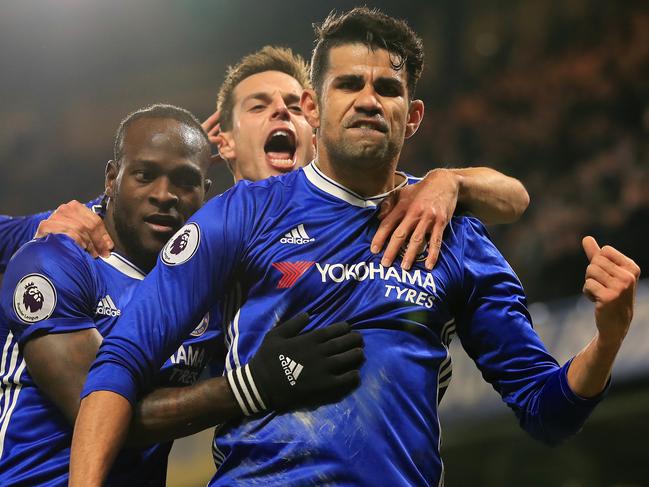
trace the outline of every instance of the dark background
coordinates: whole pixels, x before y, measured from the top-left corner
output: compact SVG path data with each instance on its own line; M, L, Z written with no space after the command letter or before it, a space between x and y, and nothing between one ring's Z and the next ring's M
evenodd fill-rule
M419 175L436 166L488 165L520 179L528 188L532 204L519 223L491 229L493 238L524 283L531 301L547 301L580 293L586 261L579 242L587 233L628 253L645 270L649 268L649 5L646 1L556 0L430 1L366 2L391 14L406 18L425 41L426 67L416 95L426 102L425 119L418 134L405 145L402 168ZM130 111L154 102L169 102L186 107L202 119L211 113L227 65L266 44L287 45L308 58L312 44L311 22L321 21L331 9L345 10L355 5L351 2L186 0L182 1L0 0L0 213L19 215L50 208L70 199L87 200L102 192L104 163L111 157L113 134L120 120ZM232 184L229 174L222 166L212 173L218 193Z
M582 0L554 1L429 1L412 2L369 2L394 15L406 18L425 40L426 68L416 94L426 102L426 117L418 134L406 144L402 167L419 175L435 166L489 165L523 180L533 200L527 213L518 225L493 229L493 237L523 281L531 300L549 299L579 292L585 264L579 238L587 232L622 249L647 268L649 185L649 9L647 3ZM162 100L186 107L202 119L211 113L226 66L265 44L288 45L308 58L312 42L311 23L321 20L332 7L342 11L354 5L350 2L252 1L122 1L43 0L0 2L0 212L11 214L34 212L73 198L88 199L102 191L104 163L110 158L113 134L121 118L133 109ZM223 167L215 173L217 191L227 188L231 181Z

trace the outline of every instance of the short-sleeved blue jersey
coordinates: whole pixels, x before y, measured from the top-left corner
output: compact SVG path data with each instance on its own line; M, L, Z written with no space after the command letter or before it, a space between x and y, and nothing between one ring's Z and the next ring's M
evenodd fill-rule
M0 215L0 274L4 273L7 265L13 254L24 244L33 238L41 221L46 219L54 212L50 211L27 216L15 217ZM102 198L100 197L85 204L88 208L98 207L101 203Z
M521 285L478 221L468 217L453 218L445 233L439 261L433 271L426 271L421 258L411 270L380 266L380 257L370 253L370 243L378 224L376 205L385 195L364 199L323 175L314 163L299 171L257 183L240 183L223 195L208 202L162 250L158 264L139 289L141 299L132 302L102 346L84 388L84 395L97 390L112 390L133 401L137 391L148 384L158 366L203 313L218 300L222 300L227 340L226 370L247 364L274 323L305 311L312 316L311 329L347 319L363 336L366 356L360 387L338 403L282 414L271 413L229 422L217 429L213 450L218 470L210 485L304 486L438 485L443 477L438 404L450 379L451 367L447 345L455 332L486 378L518 416L521 425L534 435L553 442L578 430L598 400L579 399L567 386L566 370L551 357L532 328ZM239 401L254 411L254 392L244 387Z
M102 336L108 334L130 300L138 297L138 285L144 276L140 270L116 253L105 259L93 259L66 236L51 235L45 238L31 241L19 250L9 264L0 296L3 314L0 318L0 380L2 384L0 399L0 485L67 485L72 427L58 408L44 395L31 378L21 351L24 344L35 336L51 333L66 333L95 327ZM184 386L195 382L216 347L215 341L222 338L217 327L207 325L210 317L206 316L195 329L186 334L187 340L167 359L152 385L171 386ZM171 442L144 449L127 449L119 457L110 477L110 485L140 485L165 486L167 458Z

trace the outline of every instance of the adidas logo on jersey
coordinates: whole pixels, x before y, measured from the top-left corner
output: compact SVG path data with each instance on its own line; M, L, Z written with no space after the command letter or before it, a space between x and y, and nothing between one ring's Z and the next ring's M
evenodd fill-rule
M292 387L295 385L304 367L290 358L280 354L279 359L282 366L287 379Z
M304 225L300 224L287 233L280 239L280 243L287 244L297 244L301 245L316 241L315 238L311 238L304 229Z
M109 295L106 295L99 303L96 310L96 314L115 317L121 315L121 310L117 308L112 299Z

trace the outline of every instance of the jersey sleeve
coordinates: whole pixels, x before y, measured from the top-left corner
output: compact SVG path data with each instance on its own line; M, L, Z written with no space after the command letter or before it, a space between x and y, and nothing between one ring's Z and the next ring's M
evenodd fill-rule
M18 251L10 262L7 268L0 297L3 309L11 331L22 345L35 334L72 332L93 327L96 302L93 292L96 288L94 276L86 257L81 249L67 236L59 235L50 235L44 238L31 241Z
M5 215L0 215L0 274L4 273L7 265L14 253L24 244L33 239L36 232L41 221L46 220L54 211L47 211L29 216L13 217ZM86 203L87 207L92 209L96 207L100 207L101 201L101 197Z
M603 395L588 400L577 396L569 387L566 376L570 361L561 368L549 353L540 338L533 329L523 290L518 278L488 237L485 229L477 219L463 218L464 229L462 259L463 269L464 307L459 313L457 330L463 346L471 358L475 361L483 376L499 393L508 406L514 411L522 427L535 438L550 444L556 443L580 430L583 424Z
M211 200L198 212L173 236L162 250L156 266L141 283L136 294L110 333L104 340L86 381L82 397L94 391L105 390L118 393L134 404L140 391L149 388L155 374L165 360L190 333L199 321L217 302L245 249L247 231L254 222L254 206L242 183L224 194Z
M33 238L41 221L45 220L53 213L51 211L28 216L16 217L12 217L4 215L0 215L0 273L4 273L8 263L11 258L18 249Z

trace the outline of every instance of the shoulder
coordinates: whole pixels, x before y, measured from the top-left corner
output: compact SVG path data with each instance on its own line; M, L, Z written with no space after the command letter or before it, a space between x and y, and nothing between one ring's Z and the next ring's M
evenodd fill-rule
M31 276L40 276L44 281L44 286L48 282L54 285L80 283L84 286L88 285L89 280L93 274L92 265L92 258L71 239L64 235L49 235L41 239L35 239L22 246L8 264L4 277L5 285L14 286Z
M245 180L240 181L227 191L209 200L190 220L201 222L201 226L205 224L216 223L220 221L213 218L216 213L231 219L236 222L243 218L268 212L278 208L283 208L286 200L294 196L294 188L303 176L304 171L300 170L254 182Z
M48 235L48 236L30 241L21 247L11 260L10 267L18 265L24 265L30 267L64 267L71 262L78 262L82 265L86 265L91 259L90 255L78 246L72 239L65 235L53 234Z

